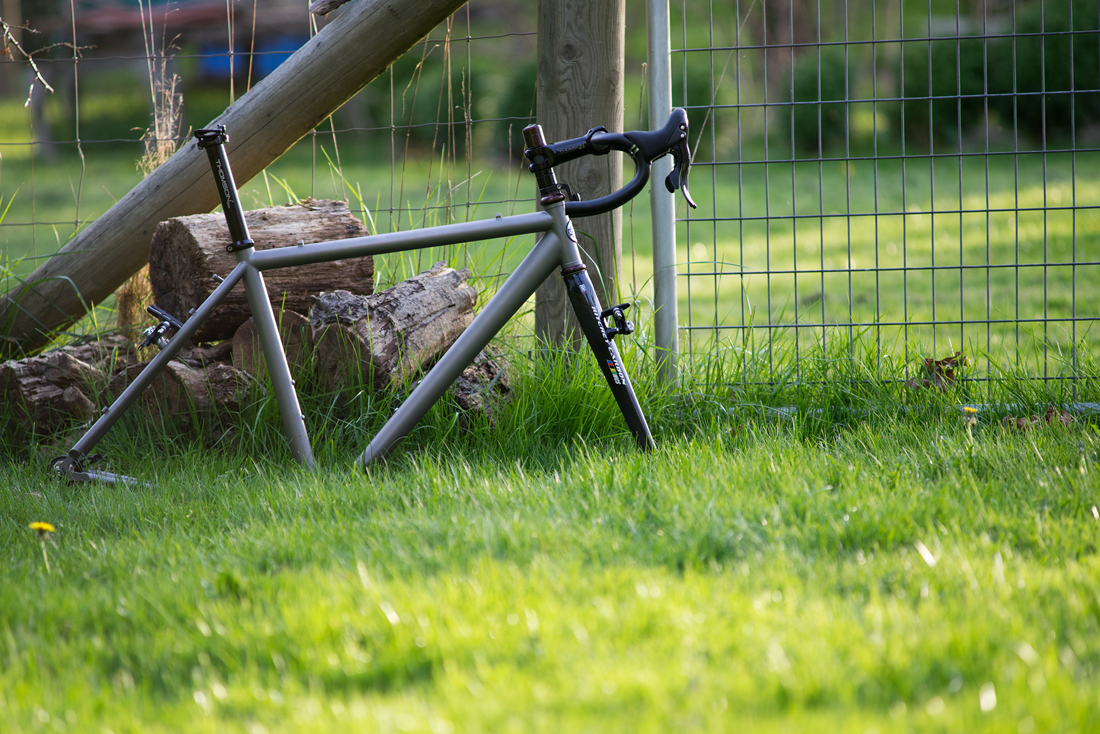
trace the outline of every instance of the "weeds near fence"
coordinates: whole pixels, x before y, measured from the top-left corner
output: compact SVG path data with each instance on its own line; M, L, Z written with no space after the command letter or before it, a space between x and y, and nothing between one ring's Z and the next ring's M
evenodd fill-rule
M155 34L151 4L146 24L144 4L139 0L152 106L152 124L142 135L141 139L144 144L144 153L137 163L137 168L146 177L170 158L175 151L179 137L183 98L178 89L181 80L176 74L168 72L169 51L171 45L167 38L167 19L161 34L159 54L155 47ZM147 264L131 277L117 290L115 307L117 328L124 334L136 335L151 318L144 313L145 306L153 299Z

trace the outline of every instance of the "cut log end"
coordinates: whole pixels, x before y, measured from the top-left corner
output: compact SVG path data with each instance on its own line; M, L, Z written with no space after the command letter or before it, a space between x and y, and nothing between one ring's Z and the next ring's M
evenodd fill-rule
M297 376L306 364L313 345L309 321L304 315L290 311L285 311L277 315L279 333L292 375ZM247 320L239 327L230 343L232 347L232 363L236 368L244 371L261 381L265 378L266 370L263 352L257 328L253 321Z
M222 214L204 214L171 219L158 225L150 247L150 280L156 304L182 321L211 294L218 284L214 276L225 276L236 264L234 256L225 250L231 239ZM294 246L298 244L345 239L365 235L362 223L351 214L344 202L308 199L301 205L273 207L246 212L245 217L257 250ZM306 313L316 293L341 289L357 295L367 295L373 292L373 258L363 257L265 271L265 282L273 307ZM251 314L244 288L234 289L197 330L193 341L206 342L230 339Z
M113 371L127 366L136 356L134 345L121 335L109 335L100 341L82 342L29 358L10 360L0 364L0 400L9 408L17 426L26 432L48 435L77 421L87 420L95 415L95 404L89 396L96 395Z
M54 352L22 360L10 360L0 365L0 393L18 423L27 431L47 434L75 420L86 420L94 414L94 405L87 396L105 382L106 376L102 370L65 352Z
M339 292L322 294L316 298L310 316L321 382L328 390L341 390L350 385L365 382L380 390L394 388L407 382L422 372L445 352L472 321L477 291L467 284L469 269L455 270L437 262L431 269L377 294L361 297Z
M492 347L487 347L478 356L470 366L466 368L456 381L454 388L454 401L462 412L462 423L464 428L469 426L471 416L482 415L491 427L497 426L497 412L512 398L512 387L507 372L507 362L502 351Z

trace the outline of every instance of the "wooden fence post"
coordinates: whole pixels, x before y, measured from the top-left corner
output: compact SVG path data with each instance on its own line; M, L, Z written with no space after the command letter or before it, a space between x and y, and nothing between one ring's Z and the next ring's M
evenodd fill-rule
M603 126L612 132L623 131L623 103L625 24L625 0L538 0L538 55L537 118L549 142L579 136L594 126ZM576 220L574 224L587 268L605 308L617 297L616 283L621 263L621 208L607 214ZM538 337L559 346L567 339L577 348L582 338L561 280L553 277L539 288L536 295L535 326ZM560 181L568 184L587 201L622 187L622 154L612 153L607 156L587 157L554 168Z

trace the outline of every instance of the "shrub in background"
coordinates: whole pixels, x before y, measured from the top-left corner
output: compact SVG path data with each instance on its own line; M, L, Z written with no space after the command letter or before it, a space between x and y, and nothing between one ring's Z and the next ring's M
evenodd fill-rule
M984 93L986 88L985 65L986 53L992 59L996 52L991 47L987 52L986 41L979 39L958 40L952 39L925 39L904 44L898 71L898 87L902 102L889 108L892 129L902 131L902 136L908 141L927 146L934 140L945 142L957 142L961 134L981 123L985 117Z
M1016 16L1016 38L999 39L990 58L991 90L1006 95L990 98L990 108L995 109L1006 127L1010 127L1015 118L1019 131L1037 140L1043 140L1044 128L1047 135L1068 135L1073 125L1079 130L1084 126L1100 122L1100 69L1100 41L1097 0L1045 0L1027 5ZM1015 93L1019 96L1013 99L1013 68L1015 72Z
M707 107L728 102L727 92L733 89L736 82L728 77L719 84L723 68L724 56L701 51L687 54L676 54L673 58L671 78L672 86L672 103L674 107L683 107L687 110L693 156L694 160L714 160L714 152L711 148L711 127L716 126L720 115L713 113L708 115ZM654 121L654 128L665 122ZM730 74L731 70L727 68L725 73ZM718 90L713 89L717 84Z
M795 157L817 156L825 149L844 140L849 123L849 118L846 100L849 96L854 57L846 57L844 46L824 46L807 52L795 61L790 82L784 89L784 102L791 103L777 108L776 120L781 136L781 143L793 143Z
M896 80L902 101L890 111L894 129L903 130L906 140L928 146L933 141L956 142L960 135L985 123L985 102L1008 130L1015 126L1019 133L1039 142L1045 135L1067 135L1074 125L1077 129L1100 122L1100 35L1097 31L1100 12L1096 0L1042 0L1022 6L1015 17L1015 37L1011 24L1002 31L1005 35L987 39L936 38L905 42Z

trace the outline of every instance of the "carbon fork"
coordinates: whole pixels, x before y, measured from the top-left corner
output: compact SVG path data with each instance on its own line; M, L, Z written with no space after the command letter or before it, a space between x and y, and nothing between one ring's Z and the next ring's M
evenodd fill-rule
M562 270L562 276L571 302L583 332L632 434L641 449L647 451L655 449L655 443L613 339L617 334L629 334L633 328L622 315L622 311L630 304L623 304L603 311L596 296L592 282L582 265ZM609 316L615 319L615 326L609 328L603 320Z

